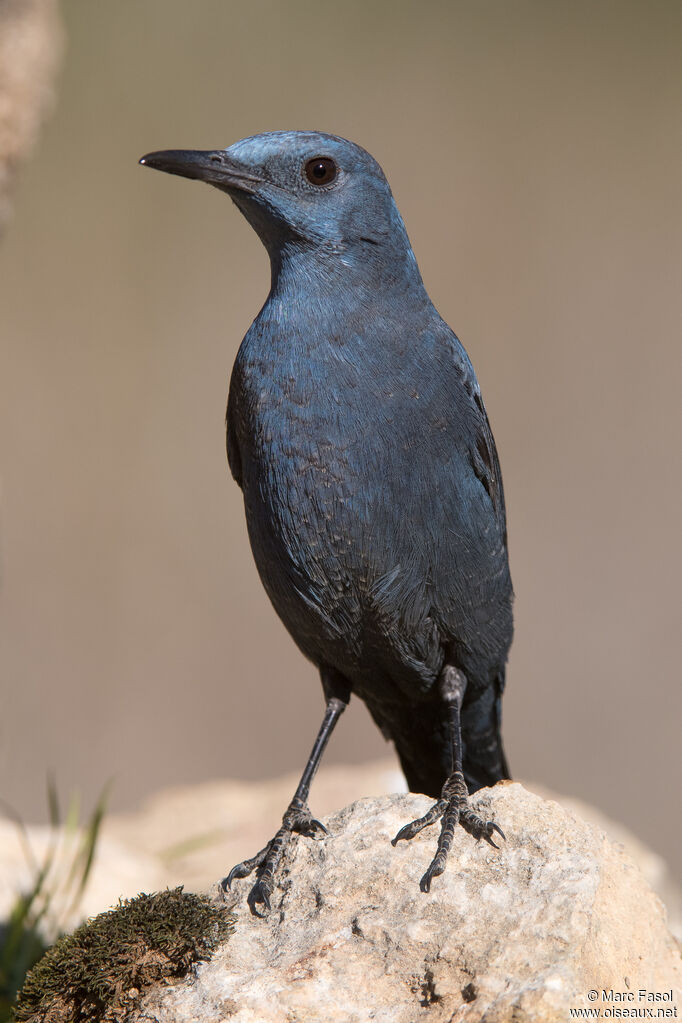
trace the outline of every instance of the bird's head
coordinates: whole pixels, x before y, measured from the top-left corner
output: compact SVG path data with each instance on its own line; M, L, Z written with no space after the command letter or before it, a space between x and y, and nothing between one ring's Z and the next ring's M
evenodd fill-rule
M259 235L272 257L277 258L290 244L312 247L340 257L387 246L394 252L397 246L412 255L403 224L382 170L376 161L360 146L334 135L309 131L277 131L246 138L223 150L174 150L149 153L140 162L144 165L173 174L204 181L228 193Z

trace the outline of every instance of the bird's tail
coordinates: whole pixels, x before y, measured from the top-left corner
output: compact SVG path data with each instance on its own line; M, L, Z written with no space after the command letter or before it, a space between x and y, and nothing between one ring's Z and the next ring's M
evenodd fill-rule
M504 671L495 680L493 684L488 686L479 694L468 701L465 696L461 717L461 723L463 747L463 769L468 788L470 793L482 787L493 785L498 781L511 777L502 743L501 730L501 701L504 684Z
M434 703L387 708L372 707L368 702L370 712L386 737L393 741L410 791L419 792L438 798L451 768L451 751L447 723L441 706ZM473 699L465 696L461 717L463 752L463 771L470 793L510 777L501 737L501 696L504 683L504 674L493 685L489 685Z

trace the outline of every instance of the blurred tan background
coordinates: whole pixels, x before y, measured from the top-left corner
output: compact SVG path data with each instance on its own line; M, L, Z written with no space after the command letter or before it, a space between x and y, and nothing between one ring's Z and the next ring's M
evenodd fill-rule
M592 802L629 826L680 870L680 670L680 416L682 5L671 2L368 2L120 0L107 4L65 3L67 46L56 109L18 186L14 215L0 247L2 366L0 380L1 582L0 793L29 820L45 815L45 774L53 769L63 792L79 787L88 804L113 775L113 807L129 807L160 786L223 776L260 778L302 767L323 711L319 682L277 620L260 585L248 547L240 492L226 470L223 422L229 372L241 338L265 298L269 281L266 253L227 197L205 186L144 171L135 162L149 149L225 147L244 135L276 128L320 128L364 144L385 167L432 298L467 346L478 373L500 451L507 496L517 624L505 703L505 742L514 773ZM387 749L357 700L332 740L326 762L360 762Z

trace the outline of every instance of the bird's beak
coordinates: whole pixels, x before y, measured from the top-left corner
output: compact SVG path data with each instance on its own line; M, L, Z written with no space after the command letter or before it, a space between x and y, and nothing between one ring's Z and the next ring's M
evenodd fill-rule
M168 150L149 153L140 159L139 164L172 174L207 182L228 191L234 189L241 192L254 193L263 179L254 174L252 170L229 157L225 151Z

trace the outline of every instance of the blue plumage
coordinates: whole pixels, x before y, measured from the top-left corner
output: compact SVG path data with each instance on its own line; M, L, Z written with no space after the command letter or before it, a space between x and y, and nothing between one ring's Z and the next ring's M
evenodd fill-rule
M312 132L273 132L240 141L225 151L153 153L142 162L163 170L205 180L228 192L262 239L272 259L271 293L240 346L231 381L227 417L227 450L232 473L243 490L250 541L260 576L274 607L303 653L320 667L328 699L360 695L384 733L395 742L410 788L439 796L458 759L470 790L508 776L500 739L500 703L512 630L512 591L508 565L504 500L497 454L473 368L459 340L440 317L427 295L401 218L380 167L362 148L335 136ZM260 878L275 871L267 856L257 863ZM457 723L448 711L456 690Z

